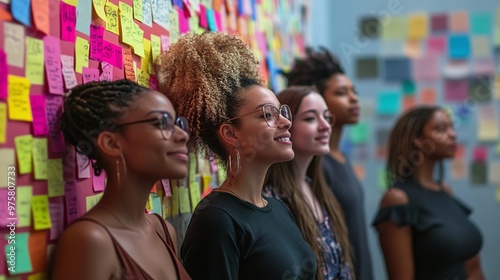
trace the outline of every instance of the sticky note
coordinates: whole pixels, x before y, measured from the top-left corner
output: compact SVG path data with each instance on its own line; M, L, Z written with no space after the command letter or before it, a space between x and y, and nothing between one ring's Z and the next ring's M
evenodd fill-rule
M62 96L48 95L50 96L46 96L46 110L47 120L49 127L49 151L54 152L65 152L65 144L62 133L60 129L60 124L63 107L63 100Z
M137 69L137 83L145 87L149 87L150 75L147 71L147 68L146 70L142 69Z
M473 185L483 185L487 184L487 180L488 176L487 172L488 166L487 162L473 162L471 163L470 164L470 183Z
M489 164L489 182L492 183L499 185L500 185L500 172L498 172L500 169L500 161L491 161Z
M446 79L445 81L444 79L444 100L448 102L459 102L466 101L468 98L468 81L467 79L463 79L455 80Z
M8 22L4 22L4 50L7 57L7 61L8 65L23 68L24 66L25 40L24 42L25 34L24 27L20 25L13 23Z
M65 222L69 225L70 224L76 219L80 216L79 211L77 195L77 190L76 188L77 186L75 181L70 181L65 183L65 199L66 217L67 221Z
M44 272L47 268L47 259L48 255L47 250L47 231L40 231L36 232L30 232L28 242L28 246L32 267L32 272L36 273L37 272Z
M110 64L105 62L101 62L101 74L99 77L99 81L113 81L113 66Z
M495 76L494 85L494 95L496 100L500 100L500 75L496 75L498 76Z
M7 125L7 119L6 104L2 102L0 102L0 144L4 144L6 141L6 135L7 129L6 131Z
M475 146L473 150L472 157L473 161L478 162L486 162L488 158L488 148L484 146Z
M45 34L48 35L50 31L49 6L49 2L45 0L31 0L32 8L33 11L37 11L34 13L32 13L35 27L40 31Z
M92 174L93 190L95 192L101 192L103 191L105 187L105 183L106 175L104 169L99 176L97 176L94 174Z
M0 74L0 100L6 100L8 95L8 71L1 71ZM8 69L7 62L7 58L5 53L1 48L0 51L0 69Z
M412 108L417 105L416 97L413 95L406 95L408 96L404 96L402 100L402 107L403 111L406 111Z
M43 180L48 178L47 171L48 151L47 142L47 138L33 138L32 154L33 158L34 174L34 178L37 180Z
M103 40L102 43L102 49L99 51L103 54L101 54L102 61L106 62L120 69L124 68L123 67L123 58L122 49L121 47L109 42Z
M82 73L82 68L84 67L88 67L89 54L89 50L90 46L88 41L86 39L79 37L76 38L75 47L75 71L78 73Z
M90 30L90 56L89 54L90 59L93 59L98 61L102 61L102 57L103 55L101 51L102 51L103 47L104 27L92 24L91 23Z
M470 53L470 46L469 39L467 35L451 35L449 38L449 57L452 59L464 59L468 57Z
M473 60L472 65L472 71L475 76L486 77L490 77L494 76L495 72L495 63L493 59L487 58L478 58Z
M82 67L82 77L83 83L87 83L95 81L99 81L99 70L94 68L88 68L84 67L83 69Z
M191 205L192 209L195 209L199 202L200 202L201 198L200 184L198 180L190 182L189 187L190 197L191 201Z
M435 89L431 87L426 87L428 88L423 88L420 93L420 98L421 104L431 105L435 105L437 100L436 99L436 91Z
M122 53L124 69L126 79L130 80L135 82L136 78L135 80L134 61L132 55L131 49L129 48L123 48L123 53Z
M395 92L381 92L378 97L377 112L378 115L386 116L389 115L396 115L400 112L401 104L401 96L399 93Z
M5 247L6 259L9 260L9 254L15 255L15 271L10 271L9 274L14 275L31 272L32 268L29 251L28 240L30 233L24 232L17 232L15 238L15 244L7 244Z
M88 196L86 198L86 210L87 212L91 210L100 200L102 197L103 193L99 193L99 194Z
M382 39L387 40L401 40L407 38L408 32L408 19L404 16L396 16L394 15L389 18L385 18L382 22Z
M49 88L49 92L53 94L58 94L63 95L64 91L63 79L61 71L61 64L60 60L61 54L60 44L60 40L58 38L47 36L43 38L44 43L45 67Z
M152 61L154 62L161 52L161 41L160 37L153 34L151 34L151 49Z
M152 1L152 7L153 22L157 23L159 25L163 28L170 31L170 27L169 10L173 8L172 7L171 1Z
M61 31L61 40L70 42L74 43L76 38L76 21L77 23L76 14L77 14L76 7L68 4L61 1L60 4L60 9Z
M423 56L419 58L414 59L412 65L412 70L414 77L415 81L420 82L430 82L438 80L440 75L440 71L439 58L433 55L429 55L427 56Z
M26 59L25 76L32 84L37 85L44 85L44 48L43 41L30 37L26 37Z
M173 10L172 9L169 13L170 27L169 32L170 38L172 42L176 42L180 36L180 28L178 14Z
M408 38L410 39L414 39L419 40L425 38L427 35L427 15L422 13L414 13L416 14L411 14L408 19Z
M106 14L105 13L104 8L106 1L107 0L92 0L94 8L94 9L96 13L102 20L106 22L107 20Z
M376 57L361 57L356 60L356 77L361 79L368 78L376 78L378 75L378 61Z
M118 6L109 1L106 1L105 7L105 11L107 19L106 24L106 30L118 35L120 34L119 31L118 10Z
M16 171L20 174L27 174L32 172L32 148L33 136L30 134L26 135L16 136L14 139L16 149L17 159L19 169Z
M79 153L76 153L76 158L78 170L78 178L81 179L90 178L90 162L87 156L83 155Z
M377 17L370 16L368 17L362 17L359 21L359 27L360 33L358 34L362 37L372 38L376 38L378 37L380 32L381 26Z
M50 229L50 240L55 240L60 236L63 231L64 227L64 205L61 203L57 203L53 202L55 203L49 203L49 211L51 219L52 225Z
M0 148L0 168L2 168L2 170L9 170L10 166L14 167L15 165L15 156L14 149L6 148ZM0 172L0 188L3 188L8 186L8 181L7 172Z
M469 100L477 102L485 102L490 101L492 96L491 87L491 82L489 78L490 77L472 77L469 82Z
M34 229L37 230L49 229L52 225L51 224L49 209L48 195L33 195L32 198L32 210L34 226Z
M442 36L432 36L427 39L427 53L432 54L444 54L447 48L447 44L446 37Z
M474 13L472 14L470 19L471 25L471 33L474 35L488 35L488 36L492 34L493 20L491 16L491 13L487 12L489 13L481 12L483 13Z
M153 19L152 16L152 4L151 0L142 0L142 23L143 23L151 28Z
M65 55L61 55L62 71L62 73L66 89L71 89L76 86L78 82L77 83L76 76L74 70L74 58L71 56Z
M377 173L377 185L380 190L383 191L387 190L388 186L387 173L384 169L379 169Z
M430 20L430 27L432 32L446 32L448 28L448 18L447 14L443 13L440 13L436 14L432 14Z
M190 201L189 196L189 191L187 187L180 187L178 188L179 194L179 201L180 213L183 214L190 213L191 211Z
M494 142L500 139L499 117L498 112L494 104L480 104L478 106L477 117L478 115L477 126L477 136L479 141L489 141Z
M64 189L63 170L62 161L61 157L56 159L48 159L47 164L48 186L48 193L49 197L55 197L64 195Z
M144 55L141 61L141 69L143 69L149 73L149 67L151 63L151 41L145 38L144 37L143 42Z
M133 28L134 28L132 34L131 41L132 39L132 47L135 54L143 58L145 57L145 52L143 43L144 37L144 32L138 25L134 23Z
M383 60L383 68L384 80L388 82L395 81L402 81L411 79L411 68L410 59L403 57L397 57L393 58L387 58Z
M12 15L16 20L29 27L31 26L31 21L30 0L16 0L11 3L11 11Z
M173 180L171 186L171 190L172 194L171 197L171 212L172 216L175 216L179 214L179 188L177 184L177 180Z
M168 51L168 50L170 46L170 39L168 35L163 35L159 36L161 37L161 51Z
M9 191L9 190L5 188L4 189L0 189L0 208L0 226L1 226L8 229L8 224L12 223L16 224L16 211L12 209L16 208L15 207L15 203L14 206L11 201L9 206L9 203L8 197ZM8 180L12 183L16 183L14 181L10 180Z
M143 10L142 4L142 0L133 0L133 13L134 19L139 20L137 21L142 21L142 14Z
M360 122L355 125L351 126L349 130L349 137L350 141L354 144L362 144L367 142L370 130L369 129L369 124L366 122Z
M16 209L18 221L18 228L26 227L31 225L31 203L33 192L32 186L18 186L16 189Z
M29 80L23 77L16 76L12 75L8 75L8 103L9 120L14 120L27 121L32 122L32 115L30 101L29 99L30 87L31 86Z
M449 31L454 32L468 32L469 30L469 19L468 12L466 11L454 11L456 12L451 12L449 15Z
M77 8L77 14L76 29L84 34L89 35L90 31L89 27L91 23L92 11L92 9L91 2L87 0L88 1L81 0L83 1L78 1Z

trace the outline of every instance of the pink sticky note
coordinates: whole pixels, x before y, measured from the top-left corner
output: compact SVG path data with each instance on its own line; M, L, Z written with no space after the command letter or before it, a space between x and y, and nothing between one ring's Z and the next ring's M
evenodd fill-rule
M105 186L105 181L106 175L104 171L104 169L99 176L95 176L95 174L92 174L93 187L93 191L96 192L101 192L104 190Z
M211 174L212 172L212 174L217 172L218 168L217 163L216 164L215 160L210 160Z
M444 82L444 100L450 102L459 102L466 101L468 98L468 89L469 85L467 79L462 79L454 80L446 79Z
M215 21L217 28L218 31L222 30L222 20L220 12L216 11L214 11L214 15Z
M473 73L478 76L493 76L495 72L495 68L494 61L493 59L477 59L473 61L473 65L472 70L473 68Z
M413 68L413 73L415 81L419 82L432 81L436 81L439 77L440 74L439 61L438 57L430 55L431 56L425 56L414 59L412 64Z
M468 11L454 11L456 12L451 12L449 16L449 31L456 32L468 32L469 30L469 15Z
M71 224L72 222L80 216L78 208L77 187L76 182L74 181L70 181L65 183L65 202L67 225Z
M74 43L76 40L76 7L68 4L62 1L60 3L61 32L61 40L72 42Z
M113 65L110 64L106 62L101 62L101 70L102 72L99 78L100 81L113 81Z
M122 69L123 65L123 61L122 48L109 42L103 40L102 45L102 61L106 62L118 68Z
M188 19L186 17L184 13L181 9L176 9L178 14L179 24L179 29L181 34L183 34L189 32L190 30Z
M43 39L44 43L45 67L49 88L49 92L53 94L58 94L62 95L64 93L64 89L61 65L60 59L61 55L60 45L60 41L58 38L47 36Z
M161 35L161 50L164 51L168 51L170 47L170 40L169 36L165 35Z
M149 87L151 90L155 90L158 91L159 87L158 81L157 80L154 76L150 76Z
M94 81L99 81L99 70L94 68L93 68L82 67L82 75L83 83L86 83Z
M483 146L478 146L474 148L472 157L474 162L486 162L488 157L488 148Z
M17 225L17 216L15 210L12 211L8 210L8 191L10 191L6 188L4 189L0 189L0 226L4 227L8 225L12 222L16 223ZM12 181L10 182L14 183L16 182Z
M60 129L60 119L62 114L63 106L63 100L62 96L52 96L50 95L46 97L46 113L47 121L49 128L49 139L48 137L49 151L52 152L57 153L66 151L65 144L62 133Z
M2 71L0 71L0 100L6 100L8 95L7 96L8 78L8 73L7 68L8 70L7 63L7 58L5 53L1 48L0 51L0 69L5 69Z
M43 136L47 135L49 131L47 122L46 113L46 103L44 95L30 95L30 102L32 110L33 122L32 121L33 131L33 136Z
M427 52L430 54L441 54L445 53L446 49L446 46L447 42L445 37L443 36L434 36L427 39Z
M49 211L51 220L51 224L52 226L50 229L50 240L56 240L60 236L64 229L64 205L61 203L51 203L53 202L49 203Z
M79 153L76 153L76 158L78 169L78 178L81 179L90 178L90 162L87 156L83 155Z
M208 28L207 16L207 12L205 6L201 4L200 5L199 22L199 26L206 29Z
M92 24L90 26L90 58L98 61L102 61L102 52L104 31L104 27Z
M169 196L173 195L171 193L170 180L166 179L163 179L161 180L162 184L165 194L165 196L171 197Z

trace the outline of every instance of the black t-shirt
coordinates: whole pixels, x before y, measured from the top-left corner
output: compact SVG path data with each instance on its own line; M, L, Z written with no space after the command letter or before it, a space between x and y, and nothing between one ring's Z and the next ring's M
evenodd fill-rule
M241 200L231 194L219 192L212 192L199 203L194 212L187 230L185 238L181 248L181 257L184 266L193 279L215 280L238 279L257 279L261 280L270 279L315 279L316 267L317 266L315 256L303 237L293 218L283 203L273 198L266 198L268 205L262 208Z

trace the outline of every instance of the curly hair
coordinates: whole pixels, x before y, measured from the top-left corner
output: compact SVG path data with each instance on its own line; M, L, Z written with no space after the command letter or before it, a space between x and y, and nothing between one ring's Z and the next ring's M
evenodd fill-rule
M71 90L70 94L65 97L64 104L64 110L61 121L61 128L66 142L74 146L77 152L86 156L92 160L95 175L99 176L103 168L102 156L99 152L96 141L99 134L103 131L112 131L115 127L113 120L122 117L126 109L130 109L134 100L143 93L150 90L128 80L119 80L111 82L104 81L88 83L76 86Z
M155 62L155 69L159 84L159 90L167 95L177 109L178 113L186 117L190 125L192 146L206 151L210 151L224 162L227 156L227 151L216 134L219 128L223 122L234 117L238 109L244 102L238 93L251 86L263 84L259 71L259 63L249 46L235 36L222 33L206 32L200 35L192 34L186 34L170 47L169 51L161 54Z
M326 88L326 82L332 75L339 74L344 74L344 71L338 59L325 48L321 46L317 52L309 46L306 50L306 57L295 59L292 70L289 72L283 72L283 74L287 79L287 86L302 85L307 86L314 85L318 89L320 94L323 95Z

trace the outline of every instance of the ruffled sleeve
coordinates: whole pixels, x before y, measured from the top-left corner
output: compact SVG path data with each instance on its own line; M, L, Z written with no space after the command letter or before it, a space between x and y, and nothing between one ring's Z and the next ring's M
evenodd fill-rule
M375 226L382 222L386 221L390 221L394 223L398 226L405 226L409 225L412 226L418 224L418 212L413 205L405 204L403 205L398 205L386 207L379 210L374 219L372 225Z

